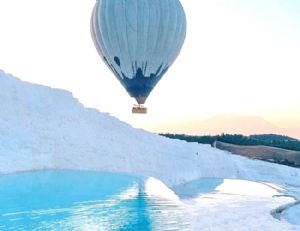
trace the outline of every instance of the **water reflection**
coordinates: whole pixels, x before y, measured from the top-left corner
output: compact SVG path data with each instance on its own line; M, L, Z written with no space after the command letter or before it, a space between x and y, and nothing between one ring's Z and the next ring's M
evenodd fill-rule
M0 176L0 230L125 230L189 230L182 206L171 198L158 196L154 194L148 195L145 189L146 178L119 174L73 171L43 171L41 172L35 172Z

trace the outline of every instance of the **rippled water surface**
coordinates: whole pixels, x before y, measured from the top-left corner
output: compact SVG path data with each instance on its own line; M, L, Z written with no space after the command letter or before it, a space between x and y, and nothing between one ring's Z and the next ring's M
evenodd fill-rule
M145 179L133 176L107 173L103 173L79 171L41 171L37 172L33 172L14 174L0 176L0 230L189 230L189 225L186 221L184 211L180 204L171 199L148 195L145 190Z

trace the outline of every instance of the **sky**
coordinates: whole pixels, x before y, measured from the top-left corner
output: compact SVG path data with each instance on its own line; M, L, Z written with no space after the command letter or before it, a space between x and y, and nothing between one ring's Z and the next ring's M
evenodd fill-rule
M81 102L88 107L97 108L133 125L150 130L159 124L205 119L220 114L233 114L262 117L279 127L300 128L300 93L299 89L300 77L300 0L181 0L187 16L187 37L179 57L150 95L146 103L148 115L131 115L131 107L135 102L127 93L98 56L90 35L90 16L96 0L0 0L0 69L17 76L22 80L68 90Z

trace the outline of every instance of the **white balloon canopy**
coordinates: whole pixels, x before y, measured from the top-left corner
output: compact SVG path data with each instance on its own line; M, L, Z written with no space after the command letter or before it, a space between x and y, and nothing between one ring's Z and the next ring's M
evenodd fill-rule
M178 55L184 42L186 33L186 19L184 11L179 0L98 0L93 10L91 21L91 34L96 47L101 57L127 91L131 97L135 98L139 104L144 104L149 94L174 61Z

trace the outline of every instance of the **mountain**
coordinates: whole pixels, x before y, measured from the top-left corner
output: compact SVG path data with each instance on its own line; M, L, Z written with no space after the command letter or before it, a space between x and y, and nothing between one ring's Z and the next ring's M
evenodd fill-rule
M24 82L0 70L0 173L46 169L72 169L91 170L127 173L146 176L152 176L161 180L170 186L186 182L203 177L232 178L239 178L272 181L300 182L300 171L292 168L247 159L204 145L169 139L140 129L135 129L130 125L120 121L106 113L102 113L97 110L85 107L74 98L71 93L66 91Z
M185 122L164 124L155 126L154 130L158 132L165 133L167 132L170 133L197 135L207 135L205 134L215 135L223 133L232 134L241 134L245 135L258 134L280 134L290 136L295 138L300 139L300 128L282 128L278 127L261 117L257 116L244 116L232 114L221 114L202 120L192 120Z

